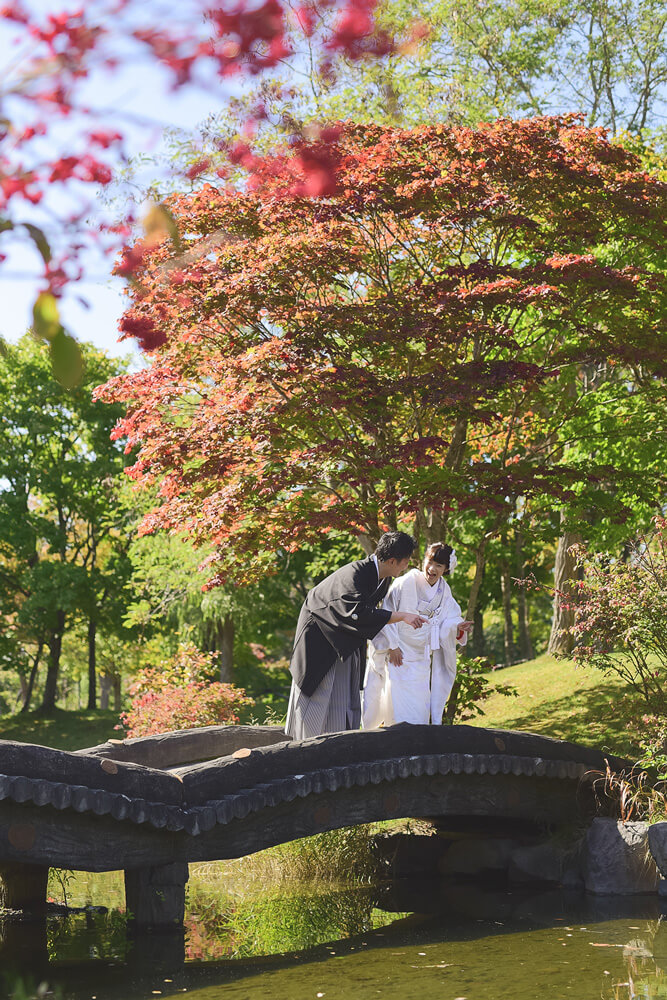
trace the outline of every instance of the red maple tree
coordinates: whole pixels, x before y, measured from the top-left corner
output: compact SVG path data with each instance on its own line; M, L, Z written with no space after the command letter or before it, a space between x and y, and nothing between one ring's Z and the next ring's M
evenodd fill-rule
M298 144L268 166L254 160L247 190L207 187L169 203L185 244L179 256L169 241L143 249L133 302L122 323L128 335L141 330L154 349L146 369L110 381L99 394L128 408L115 433L140 451L130 474L140 483L158 484L160 505L146 517L142 530L180 529L217 545L212 583L253 573L262 554L280 547L292 549L333 529L355 532L370 546L381 530L412 521L424 536L439 536L449 513L497 514L498 526L520 495L568 499L575 484L613 480L617 469L573 466L557 448L546 461L543 444L555 439L572 405L570 389L582 367L599 361L650 378L665 374L664 285L657 281L664 246L667 187L642 171L638 159L574 116L496 122L475 130L434 125L411 130L339 124L325 151L336 163L336 187L319 197L308 197L304 165L320 154L320 144Z

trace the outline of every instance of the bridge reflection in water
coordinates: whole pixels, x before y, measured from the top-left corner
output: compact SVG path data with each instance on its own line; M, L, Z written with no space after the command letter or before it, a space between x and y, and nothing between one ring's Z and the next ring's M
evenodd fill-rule
M138 925L179 926L183 921L185 890L190 862L240 857L271 846L327 830L392 818L432 817L444 830L450 825L459 830L485 817L495 822L518 822L544 828L583 822L593 813L593 799L587 774L629 766L627 762L588 748L531 734L463 726L445 727L397 725L386 730L333 734L300 742L288 742L276 727L212 727L108 744L75 753L0 741L0 869L8 908L43 908L49 867L86 871L124 870L127 905Z

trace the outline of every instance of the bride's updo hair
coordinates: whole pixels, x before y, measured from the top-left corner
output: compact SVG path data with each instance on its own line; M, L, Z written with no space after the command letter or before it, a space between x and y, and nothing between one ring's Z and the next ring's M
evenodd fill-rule
M435 542L428 546L425 552L425 559L429 559L445 567L444 574L447 575L450 571L450 558L454 550L451 546L441 542Z

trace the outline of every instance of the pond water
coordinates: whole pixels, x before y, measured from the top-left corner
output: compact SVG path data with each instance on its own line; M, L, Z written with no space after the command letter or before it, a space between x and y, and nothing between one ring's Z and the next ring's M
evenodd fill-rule
M667 998L667 921L663 924L657 897L605 898L558 890L510 892L473 885L411 879L378 886L298 885L237 885L219 865L198 866L191 877L185 935L165 933L134 937L126 932L121 874L68 877L52 893L65 892L70 908L103 901L108 908L49 915L46 921L0 921L0 961L7 995L27 1000L41 983L49 983L49 996L70 1000L125 1000L186 995L204 1000L347 1000L363 993L364 999L397 1000L622 1000Z

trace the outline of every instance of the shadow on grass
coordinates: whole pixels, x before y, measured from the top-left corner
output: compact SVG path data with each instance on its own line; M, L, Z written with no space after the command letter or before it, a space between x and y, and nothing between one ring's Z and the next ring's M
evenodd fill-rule
M53 715L48 717L33 712L0 717L0 739L36 744L66 750L77 750L96 745L110 738L117 738L120 734L114 728L118 721L118 714L112 711L100 710L91 711L86 709L67 711L57 709Z
M538 703L531 711L522 710L520 695L512 706L507 706L508 715L499 723L503 728L523 730L606 750L616 754L633 758L639 755L637 740L638 729L628 730L627 725L632 719L640 719L647 710L640 696L632 692L621 692L616 682L603 680L594 688L575 692L563 697ZM478 725L488 725L483 715L478 721Z

